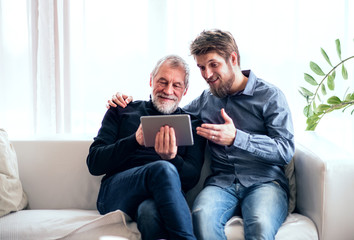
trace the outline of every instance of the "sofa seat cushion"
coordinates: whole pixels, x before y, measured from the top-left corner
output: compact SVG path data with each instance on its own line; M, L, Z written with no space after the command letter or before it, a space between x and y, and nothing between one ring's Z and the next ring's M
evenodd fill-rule
M68 210L24 210L16 212L0 218L0 239L9 239L13 240L28 239L38 240L43 239L53 239L78 240L82 239L87 240L93 239L97 240L100 236L107 235L119 236L134 240L141 238L135 222L132 222L128 216L119 210L101 216L96 210L78 210L70 209Z
M308 217L301 215L297 213L289 214L286 220L282 225L279 230L274 240L318 240L318 236L317 232L316 227L312 221ZM235 216L227 222L225 228L225 232L228 240L244 240L243 221L241 217Z

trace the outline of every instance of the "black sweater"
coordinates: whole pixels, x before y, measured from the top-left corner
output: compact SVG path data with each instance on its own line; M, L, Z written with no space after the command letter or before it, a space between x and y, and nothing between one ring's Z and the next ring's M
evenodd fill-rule
M160 156L156 153L153 147L148 147L140 146L136 140L135 135L140 123L140 116L157 115L162 115L154 107L151 101L136 101L131 103L125 108L118 107L109 109L106 113L102 122L102 125L89 150L89 154L87 158L88 169L92 175L105 175L102 181L115 174L134 167L143 165L157 160L161 160ZM169 160L177 169L179 173L183 190L187 191L193 187L199 180L200 174L204 159L204 155L205 139L197 135L195 128L202 123L191 115L194 141L194 146L179 146L176 158ZM183 110L179 108L172 114L186 114Z

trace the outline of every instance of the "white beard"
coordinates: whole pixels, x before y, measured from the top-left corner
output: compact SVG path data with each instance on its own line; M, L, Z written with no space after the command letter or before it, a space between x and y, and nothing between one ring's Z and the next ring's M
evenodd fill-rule
M153 96L152 94L152 102L155 108L160 112L164 114L170 114L174 112L177 108L179 103L177 98L175 97L167 96L163 94L156 94L156 96ZM171 103L165 102L166 103L161 103L157 100L159 100L159 96L167 97L174 100L175 102Z

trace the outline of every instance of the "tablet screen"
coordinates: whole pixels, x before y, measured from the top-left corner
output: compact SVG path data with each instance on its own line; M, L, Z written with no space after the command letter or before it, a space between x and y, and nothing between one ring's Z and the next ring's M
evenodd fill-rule
M155 143L155 138L158 131L160 130L161 126L167 125L174 128L176 137L176 142L177 146L184 146L193 145L193 139L191 123L190 116L187 114L181 114L177 115L168 115L146 116L142 116L140 119L142 124L142 128L144 136L145 147L153 147Z

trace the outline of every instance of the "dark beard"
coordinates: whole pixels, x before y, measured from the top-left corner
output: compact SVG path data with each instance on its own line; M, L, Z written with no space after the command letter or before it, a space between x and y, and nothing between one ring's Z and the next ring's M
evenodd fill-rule
M220 87L216 89L217 88L210 87L210 90L212 94L219 98L223 98L227 96L230 92L231 86L232 88L233 80L231 77L229 80L224 83L220 84Z

